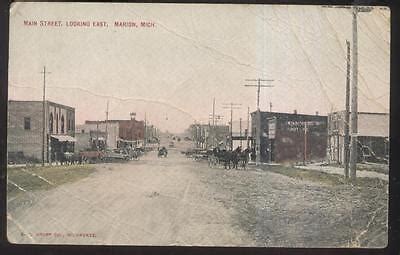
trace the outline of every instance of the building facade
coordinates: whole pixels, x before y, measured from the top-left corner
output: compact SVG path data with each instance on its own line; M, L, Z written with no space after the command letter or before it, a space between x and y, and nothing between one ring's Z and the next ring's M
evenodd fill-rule
M97 148L102 149L106 148L114 149L121 148L126 146L135 147L142 145L144 138L144 121L139 121L132 119L130 120L119 120L97 121L91 121L87 120L84 124L77 126L77 145L76 151L80 151L88 149L93 149Z
M357 125L358 131L357 135L358 139L359 161L363 160L362 156L366 153L371 155L371 153L380 158L388 158L389 152L389 113L377 113L359 112ZM344 146L345 148L345 111L338 111L340 112L335 112L328 115L328 161L339 164L343 164L345 153ZM351 130L351 125L349 125L349 130Z
M254 156L253 157L254 161L258 156L259 162L303 162L324 160L326 158L327 142L327 116L312 115L271 112L266 112L256 111L251 114L251 131L253 139L251 145Z
M85 124L79 125L76 126L76 134L77 142L76 151L80 151L90 149L100 148L104 148L106 145L111 148L117 148L117 144L119 137L119 123L116 121L108 121L106 124L106 121L85 121Z
M230 135L229 126L225 125L217 125L213 126L208 124L191 124L190 128L192 139L195 143L198 148L202 148L206 149L215 147L217 146L222 147L226 147L228 144L228 140Z
M18 101L10 100L8 103L8 125L7 146L9 158L16 154L20 157L28 158L33 160L42 161L42 148L44 140L44 161L49 162L57 159L57 153L61 153L69 151L73 151L75 139L74 137L75 129L75 109L71 107L49 101L45 101L44 123L43 120L43 101ZM44 139L43 138L43 127L45 128Z

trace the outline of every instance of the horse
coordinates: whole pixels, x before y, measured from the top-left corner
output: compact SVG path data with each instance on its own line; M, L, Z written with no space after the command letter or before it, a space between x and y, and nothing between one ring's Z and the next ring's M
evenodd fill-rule
M249 154L250 150L248 148L243 151L242 152L241 147L239 147L233 151L227 150L221 150L217 147L211 151L207 153L208 155L208 163L211 168L220 164L224 166L225 169L237 169L241 166L244 170L249 160Z
M217 149L219 148L215 148L212 150L207 151L207 155L208 163L209 167L212 168L218 165L219 164L219 160L217 156Z
M225 169L229 169L231 168L231 164L233 160L233 155L232 151L222 150L221 150L217 148L213 150L213 162L215 165L219 164L223 165Z
M249 160L250 149L248 148L247 148L238 155L240 164L243 169L246 169L246 165L248 164Z

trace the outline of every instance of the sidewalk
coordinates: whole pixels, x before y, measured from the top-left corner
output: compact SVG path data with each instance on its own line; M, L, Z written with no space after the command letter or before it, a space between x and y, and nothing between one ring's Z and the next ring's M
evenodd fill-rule
M304 166L293 166L296 168L308 170L312 170L319 171L327 173L332 174L344 175L344 169L339 167L329 166L324 166L320 164L322 163L313 163L315 164L311 164ZM374 171L362 170L358 170L356 173L357 177L361 177L376 178L386 181L388 181L390 177L386 174L380 173Z
M255 161L250 161L249 160L248 165L261 166L259 165L272 166L278 166L282 164L276 163L272 163L274 162L269 163L263 162L259 162L257 165Z

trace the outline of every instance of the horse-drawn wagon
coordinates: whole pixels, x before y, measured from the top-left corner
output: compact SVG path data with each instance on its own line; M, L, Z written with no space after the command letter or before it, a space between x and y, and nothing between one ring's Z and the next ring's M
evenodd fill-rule
M219 148L215 148L209 153L208 158L208 163L210 168L219 167L217 166L221 165L226 169L242 167L244 170L249 160L249 149L242 150L239 148L233 151L227 150L220 150Z

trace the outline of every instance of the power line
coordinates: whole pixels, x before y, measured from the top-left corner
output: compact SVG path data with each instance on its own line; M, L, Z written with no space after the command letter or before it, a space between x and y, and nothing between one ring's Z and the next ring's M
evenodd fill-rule
M52 86L48 86L47 88L57 89L78 90L82 91L96 97L111 99L113 99L119 101L139 101L143 102L150 103L160 104L165 106L166 105L188 116L194 120L195 118L192 114L183 110L179 107L167 102L159 101L149 99L141 98L128 97L126 98L109 95L97 94L87 89L86 89L79 87L72 87ZM18 88L26 88L39 89L39 88L27 86L18 86L10 84L9 86L10 86ZM116 106L114 109L118 108Z
M351 103L351 114L350 119L351 123L350 150L349 166L350 170L350 177L353 182L356 178L356 166L358 155L357 135L358 131L358 20L358 13L363 12L371 12L373 9L373 7L356 6L327 6L330 8L344 8L352 10L352 39L353 43L352 56L352 66Z
M263 79L257 78L259 79L246 79L246 81L256 81L257 83L257 85L250 85L246 84L243 86L248 87L257 87L257 110L260 110L260 106L259 108L260 102L260 92L261 88L268 87L273 87L273 85L269 85L261 84L261 82L271 82L274 80L268 79Z
M226 103L222 104L225 106L222 108L226 109L230 109L230 149L233 150L233 129L232 131L233 125L233 109L240 109L241 104L230 102L232 103Z

